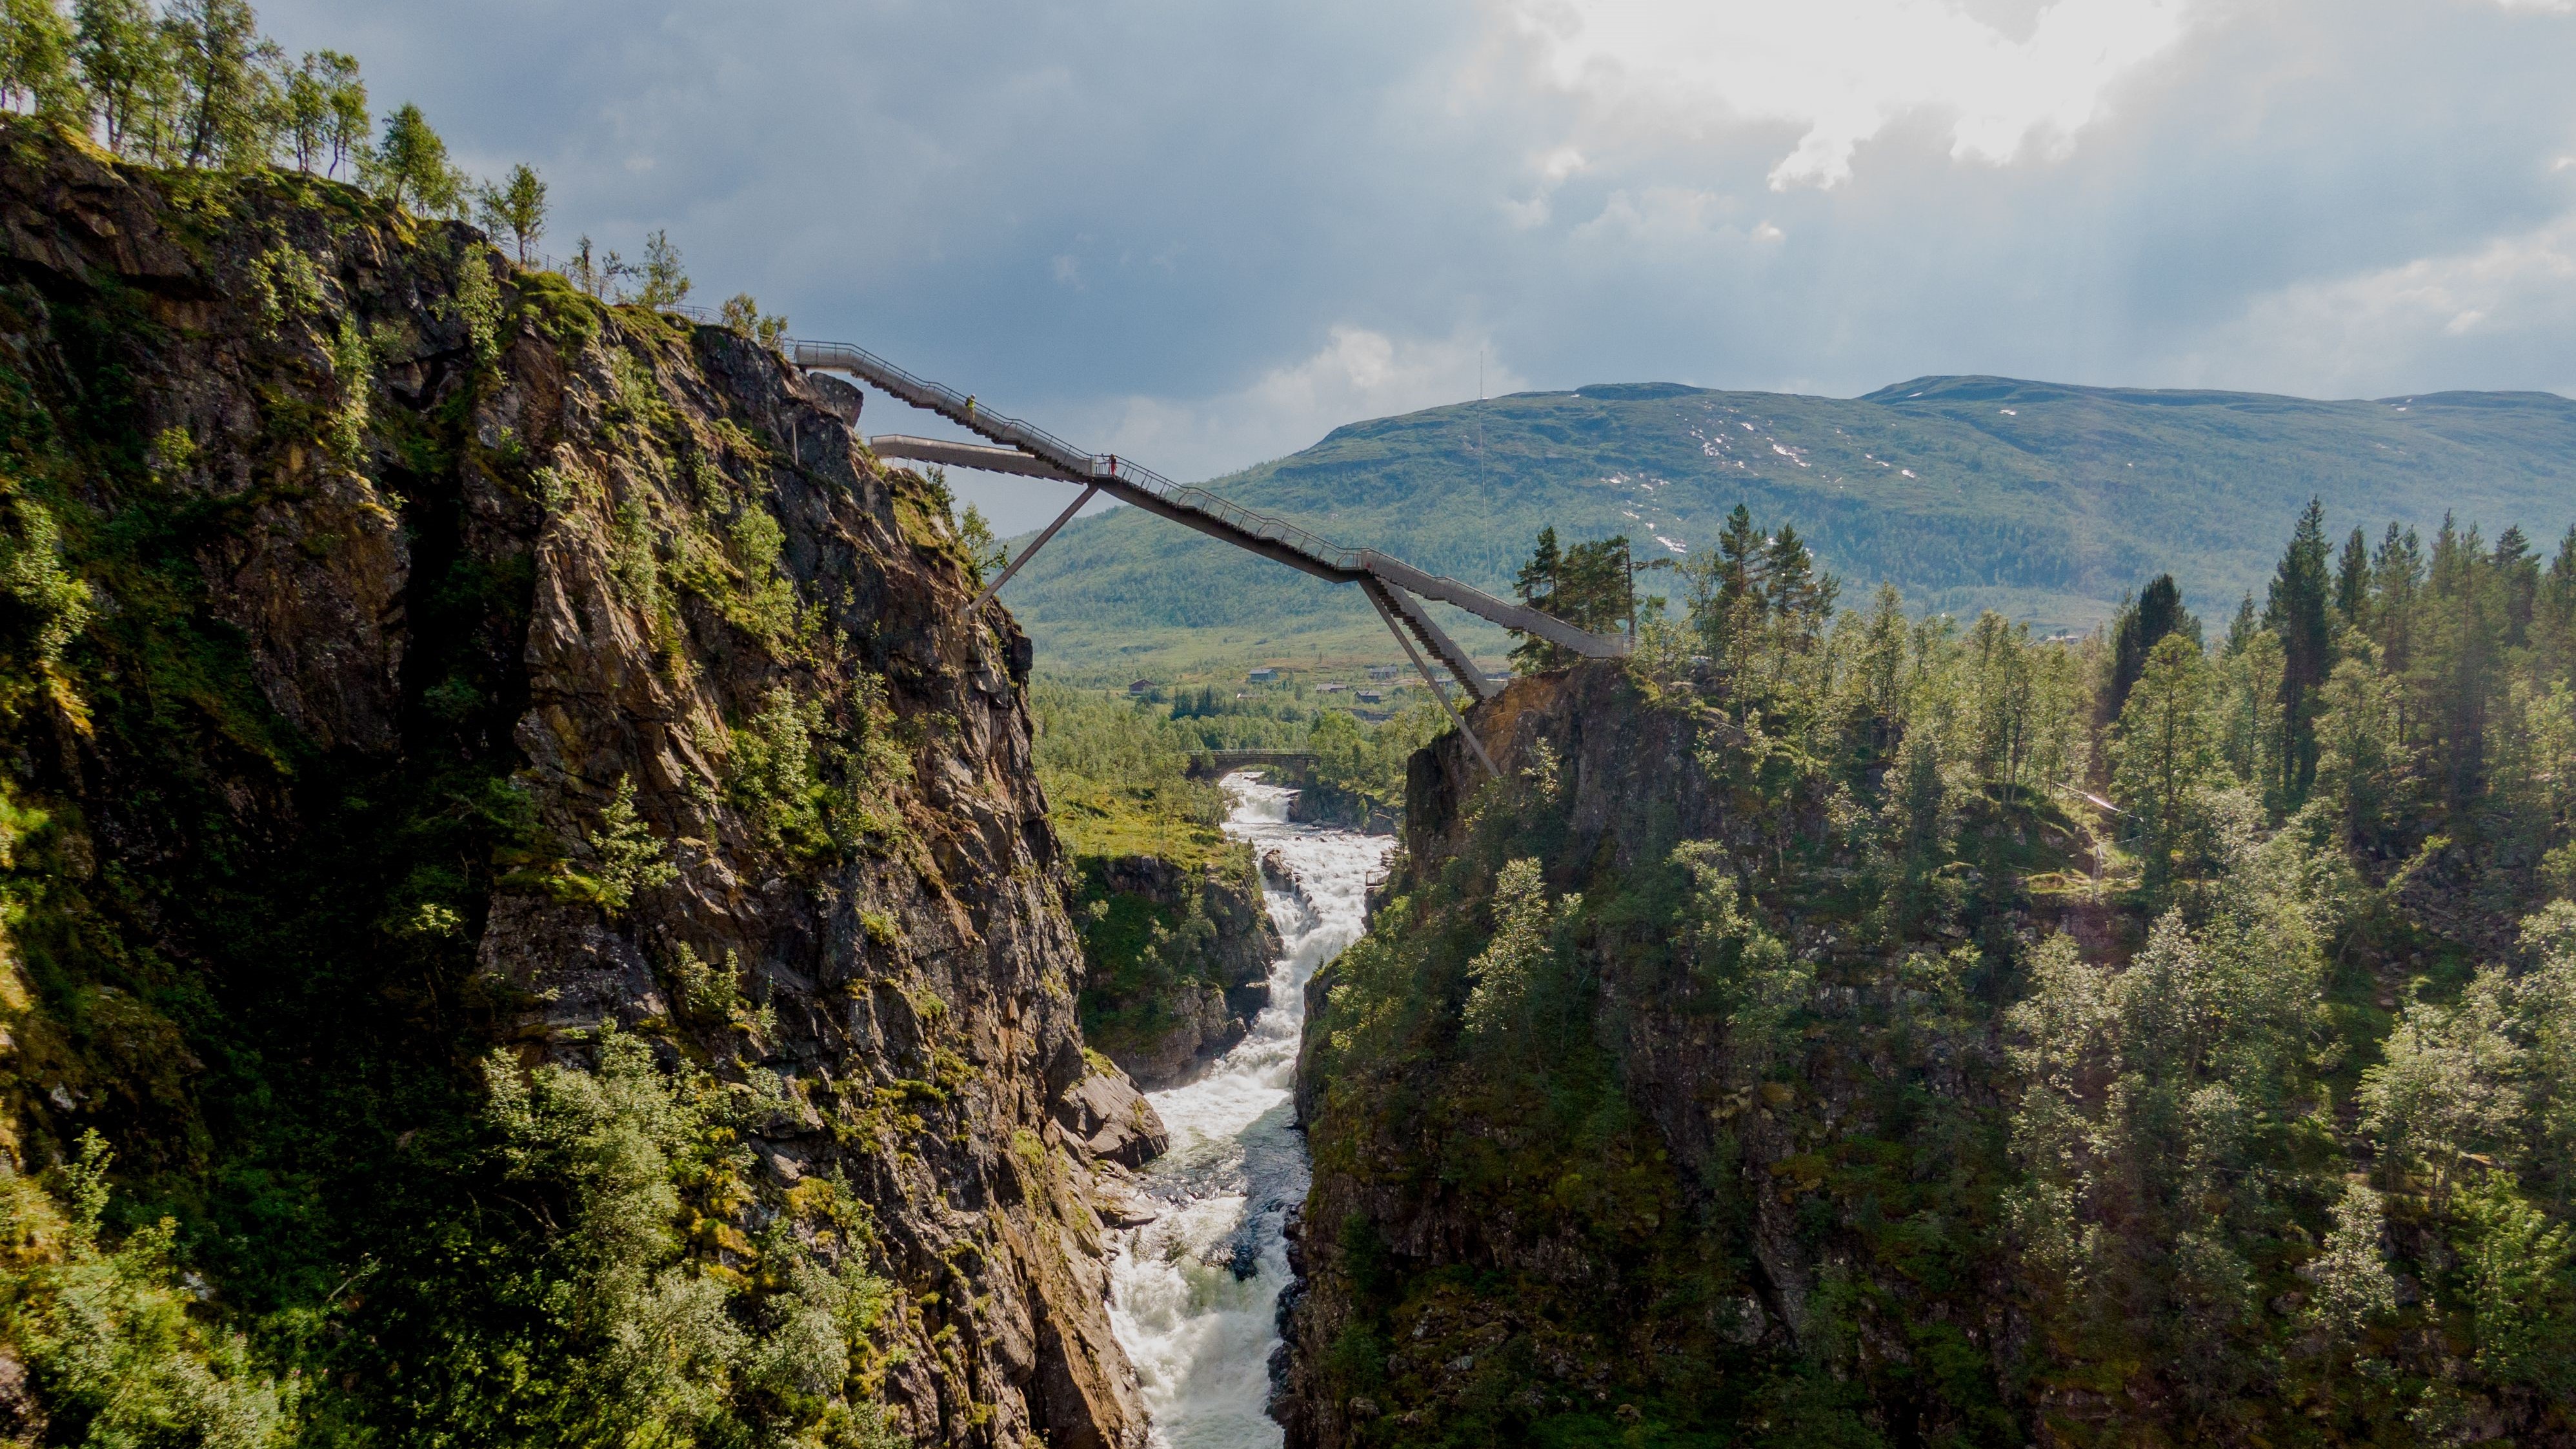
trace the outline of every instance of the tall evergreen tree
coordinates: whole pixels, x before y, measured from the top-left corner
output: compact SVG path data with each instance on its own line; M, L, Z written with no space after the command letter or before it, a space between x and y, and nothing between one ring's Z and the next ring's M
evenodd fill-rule
M2455 839L2475 835L2474 808L2484 787L2488 717L2495 689L2500 615L2492 565L2474 525L2463 535L2447 514L2434 543L2425 592L2428 623L2410 685L2426 697L2422 715L2433 730L2442 795Z
M1784 641L1792 648L1802 649L1813 646L1831 617L1840 586L1838 578L1816 571L1811 553L1793 526L1784 525L1763 553L1763 590L1768 611L1784 631Z
M2557 553L2543 579L2534 605L2534 642L2539 654L2543 680L2561 682L2576 689L2576 525L2563 536Z
M2516 648L2526 646L2541 579L2541 562L2518 525L2509 525L2499 538L2490 558L2501 594L2500 602L2505 627L2504 644Z
M1514 589L1519 600L1542 612L1554 614L1563 555L1555 528L1551 524L1541 529L1530 557L1515 574ZM1517 642L1510 654L1516 669L1524 673L1556 667L1562 649L1541 636L1514 631Z
M1719 602L1722 611L1747 599L1758 600L1763 596L1763 570L1766 545L1761 531L1755 527L1747 506L1740 502L1729 515L1718 541L1720 591Z
M2209 700L2208 667L2198 642L2170 633L2153 650L2123 710L2112 746L2115 793L2129 814L2150 888L2161 888L2171 877L2196 827L2202 793L2218 760Z
M2362 625L2369 600L2371 576L2369 547L2364 529L2357 525L2350 534L2340 556L2336 579L2335 606L2344 623L2356 628Z
M2332 668L2332 637L2327 615L2333 589L2321 502L2313 498L2300 518L2271 585L2264 624L2280 638L2283 652L2280 725L2283 800L2292 807L2304 800L2314 780L2316 764L2315 720L2317 694Z
M2099 715L2106 724L2117 720L2154 647L2171 633L2187 629L2197 643L2199 627L2184 608L2178 587L2169 572L2152 579L2134 602L2124 601L2114 621L2111 645L2111 671L2101 697Z

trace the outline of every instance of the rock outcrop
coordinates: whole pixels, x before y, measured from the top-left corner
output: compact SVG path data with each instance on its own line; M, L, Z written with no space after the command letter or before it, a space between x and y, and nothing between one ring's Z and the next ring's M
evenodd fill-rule
M1074 1002L1082 970L1061 855L1031 768L1027 640L997 606L967 615L975 588L940 496L853 444L846 397L734 332L592 299L513 265L463 225L416 222L346 189L298 178L144 173L16 126L0 129L0 361L9 373L14 558L55 546L80 585L48 607L89 627L16 647L8 742L19 876L42 872L50 905L16 922L36 999L14 985L0 1069L20 1164L56 1161L85 1126L103 1130L149 1200L175 1202L217 1301L303 1302L255 1273L240 1183L303 1196L316 1293L414 1225L381 1220L394 1195L463 1202L478 1166L479 1061L497 1041L522 1065L585 1064L605 1027L770 1105L744 1119L740 1193L698 1208L703 1271L756 1286L762 1235L787 1233L827 1261L855 1253L894 1290L870 1334L866 1372L894 1430L922 1444L1135 1446L1145 1435L1133 1374L1109 1329L1100 1224L1087 1200L1095 1157L1133 1164L1160 1146L1131 1088L1087 1065ZM353 1344L429 1315L385 1270L360 1307L322 1305Z
M1294 1247L1303 1282L1289 1321L1290 1363L1277 1407L1292 1444L1317 1449L1546 1426L1567 1442L1612 1442L1635 1425L1727 1422L1706 1407L1745 1404L1816 1350L1808 1306L1820 1289L1880 1291L1820 1218L1812 1190L1820 1135L1863 1131L1878 1081L1911 1078L1926 1093L1991 1106L1980 1073L1991 1060L1985 1027L1925 1014L1899 1040L1851 1057L1821 1051L1798 1071L1765 1070L1767 1048L1675 982L1674 897L1651 883L1679 840L1768 854L1743 797L1702 762L1740 743L1714 711L1650 704L1615 664L1522 678L1469 716L1508 778L1481 798L1486 776L1453 733L1412 757L1402 861L1374 931L1438 945L1358 945L1312 980L1296 1098L1314 1153L1314 1179ZM1607 906L1579 942L1564 942L1587 995L1574 1020L1493 1028L1544 1034L1520 1045L1462 1046L1457 1023L1496 923L1494 871L1513 856L1538 861L1547 890ZM1407 1047L1387 1055L1331 1049L1360 1013L1408 1012ZM1975 1316L1956 1327L1990 1344L2014 1324L2007 1301L1963 1292ZM1818 917L1785 942L1803 960L1832 954L1836 924ZM1823 829L1822 795L1770 802L1808 829ZM1521 1076L1534 1057L1550 1059L1548 1087L1532 1090Z
M1082 1003L1090 1042L1144 1089L1158 1090L1188 1081L1247 1035L1252 1022L1268 1001L1268 970L1283 948L1263 897L1261 875L1248 847L1236 842L1196 866L1155 856L1122 856L1083 861L1084 903L1099 912L1085 934L1092 967Z

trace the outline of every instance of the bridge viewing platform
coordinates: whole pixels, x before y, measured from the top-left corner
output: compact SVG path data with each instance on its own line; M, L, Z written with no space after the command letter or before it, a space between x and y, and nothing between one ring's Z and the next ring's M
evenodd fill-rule
M1491 698L1500 688L1434 620L1422 601L1439 600L1511 630L1547 639L1585 658L1619 657L1628 649L1626 639L1599 635L1443 575L1432 574L1376 549L1344 547L1286 520L1242 506L1204 488L1180 484L1124 458L1088 453L1026 422L981 406L975 397L917 377L865 349L843 343L800 341L788 344L795 364L808 370L846 373L910 405L928 410L990 441L990 446L889 433L866 440L877 456L1071 482L1084 486L1082 494L1014 559L975 602L987 600L1098 492L1328 582L1358 584L1484 763L1492 763L1435 678L1423 651L1442 661L1475 702Z

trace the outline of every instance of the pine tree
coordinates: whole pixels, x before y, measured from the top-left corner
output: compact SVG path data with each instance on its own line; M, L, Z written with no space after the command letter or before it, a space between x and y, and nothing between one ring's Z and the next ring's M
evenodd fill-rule
M2336 610L2346 626L2361 627L2369 600L2371 576L2369 550L2365 531L2357 525L2349 535L2340 557L2337 574L2335 597Z
M1544 613L1555 614L1562 555L1556 531L1551 524L1541 529L1530 558L1516 572L1514 584L1515 595L1530 607ZM1526 674L1558 666L1561 649L1540 635L1512 631L1518 642L1509 654L1517 670Z
M2315 721L2317 693L2332 668L2332 637L2327 616L2332 589L2321 502L2313 498L2299 520L2272 583L2263 622L2281 641L2283 656L2280 762L2285 777L2278 784L2284 801L2293 808L2305 799L2314 781L2316 765Z
M1841 583L1830 574L1819 575L1814 568L1812 556L1793 526L1784 525L1763 555L1763 584L1766 606L1783 630L1785 643L1792 649L1811 648L1830 618Z
M2508 526L2498 539L2490 559L2500 589L2505 646L2517 648L2527 645L2541 578L2541 563L2519 526Z
M1618 632L1625 617L1629 596L1630 542L1625 534L1575 544L1563 552L1554 615L1585 630L1603 634Z
M2209 717L2207 665L2198 642L2179 634L2169 634L2155 646L2122 712L2113 746L2115 793L2132 820L2150 889L2160 889L2173 873L2176 857L2195 832L2201 796L2217 757Z
M2476 833L2473 808L2484 791L2488 718L2495 690L2500 612L2493 568L2475 527L2462 534L2447 514L2433 545L2423 607L2427 623L2418 642L2420 657L2408 683L2423 699L2420 714L2433 733L2431 767L2440 783L2454 838L2466 839Z
M1719 606L1721 615L1732 614L1738 605L1757 604L1765 598L1765 540L1753 522L1747 506L1740 502L1731 512L1719 538L1720 580Z
M2101 697L2100 717L2106 724L2117 721L2152 649L2166 637L2179 630L2188 631L2197 643L2198 625L2183 607L2178 587L2169 572L2153 578L2133 603L2124 600L2112 630L2111 673Z
M1766 578L1769 544L1753 522L1748 508L1740 502L1729 515L1714 551L1700 550L1683 563L1683 573L1689 585L1689 619L1707 651L1732 666L1741 666L1762 630L1768 608Z
M2576 525L2565 534L2535 597L2533 634L2542 680L2564 683L2576 689Z

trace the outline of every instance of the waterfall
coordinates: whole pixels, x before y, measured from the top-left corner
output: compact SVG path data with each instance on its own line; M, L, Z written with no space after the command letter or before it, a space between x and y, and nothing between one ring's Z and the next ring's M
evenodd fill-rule
M1265 879L1266 902L1286 948L1269 973L1270 1000L1246 1036L1199 1080L1149 1096L1171 1134L1171 1148L1141 1174L1143 1190L1163 1211L1151 1224L1117 1234L1112 1276L1112 1325L1138 1371L1158 1449L1230 1449L1281 1444L1282 1431L1266 1414L1271 1359L1280 1346L1275 1310L1290 1273L1281 1229L1309 1188L1304 1140L1292 1129L1291 1092L1308 979L1363 932L1366 892L1394 846L1390 839L1287 823L1290 791L1236 774L1223 782L1236 803L1225 830L1287 869L1293 880Z

